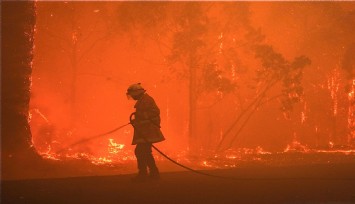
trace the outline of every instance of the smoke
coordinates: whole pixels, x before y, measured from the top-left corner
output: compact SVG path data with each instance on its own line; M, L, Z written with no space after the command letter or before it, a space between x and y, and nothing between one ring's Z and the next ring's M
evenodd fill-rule
M141 82L150 95L154 97L161 110L162 129L168 141L160 144L165 151L172 152L186 150L193 136L201 149L214 149L225 133L260 92L264 84L255 80L257 72L266 68L255 56L255 45L268 45L286 61L291 63L297 56L306 55L313 63L303 70L301 82L304 95L293 107L293 111L285 118L279 100L271 100L275 95L284 94L282 83L275 85L255 110L245 126L241 122L238 128L231 130L232 135L227 138L227 147L262 147L268 150L281 150L296 139L313 147L325 145L330 141L346 145L347 135L347 94L345 90L346 78L340 67L346 50L353 41L352 34L355 27L353 18L354 4L349 2L218 2L38 2L32 81L32 93L30 105L32 117L31 126L34 145L39 152L55 151L87 137L107 131L128 122L128 117L133 110L134 103L125 98L126 88L133 83ZM130 151L131 126L112 135L77 147L72 152L82 152L99 157L106 154L109 138ZM336 118L333 113L334 103L327 82L332 75L332 70L339 72L339 90L336 94L338 111ZM237 133L237 141L230 143Z

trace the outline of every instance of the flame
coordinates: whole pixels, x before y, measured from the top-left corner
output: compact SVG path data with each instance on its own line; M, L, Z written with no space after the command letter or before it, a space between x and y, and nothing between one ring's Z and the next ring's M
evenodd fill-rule
M231 67L231 71L232 81L235 81L236 79L236 68L234 64L232 63Z
M124 144L120 144L115 142L111 137L108 141L107 152L102 154L102 156L96 156L92 154L87 153L78 151L79 152L73 152L78 150L68 149L66 153L64 154L56 153L52 146L51 147L50 143L45 151L41 151L37 150L37 151L44 159L57 160L65 160L69 159L84 160L89 160L92 164L99 165L108 164L121 163L125 161L134 160L135 160L135 158L132 152L125 150L124 149L125 145ZM57 143L59 142L53 140L52 144Z
M32 126L33 129L37 128L39 129L42 124L45 128L50 125L55 126L47 128L53 128L44 133L40 134L35 133L36 137L35 139L40 140L41 144L35 147L41 146L36 150L45 158L54 160L77 159L85 159L90 161L96 165L112 164L135 160L133 152L126 146L127 144L117 139L111 138L108 139L106 138L101 139L93 144L89 145L85 145L78 147L74 147L70 149L63 153L57 153L56 149L57 150L71 142L75 142L76 139L80 140L80 138L76 138L77 132L84 131L74 123L73 126L75 126L76 130L71 127L67 129L63 130L57 130L60 128L58 124L55 123L55 117L53 113L50 113L50 115L46 115L46 111L41 106L41 111L36 108L31 110L28 117L29 122L35 122L36 117L40 119L38 127ZM328 149L324 150L313 149L305 145L295 137L291 143L287 144L286 148L279 150L282 152L270 152L265 150L260 146L249 148L244 147L240 148L232 149L226 152L218 154L210 154L213 156L207 157L204 156L198 159L202 160L195 163L208 167L217 167L221 166L226 167L232 167L236 166L239 162L244 160L253 161L263 161L266 156L290 153L294 153L295 152L304 154L313 153L339 153L350 154L354 153L354 150L340 150L336 149L337 147L333 142L329 142ZM341 100L337 98L339 95L340 81L340 70L337 66L331 73L328 78L327 83L324 83L324 87L329 90L332 101L332 105L331 109L334 116L337 116L340 105L337 103ZM90 41L92 36L93 38L97 37L94 32L93 35L89 34L90 38L83 32L90 27L84 27L80 28L78 24L70 29L72 32L68 39L64 39L72 43L72 47L78 50L79 55L85 53L84 47L90 47L90 45L87 41L83 42L83 39ZM355 80L353 80L351 90L348 94L349 102L348 122L349 132L348 137L349 145L355 141L355 96L354 89L355 91ZM176 126L171 124L174 122L171 118L171 122L169 121L171 116L173 118L177 112L174 112L176 107L174 105L170 105L166 110L167 121L165 127L169 126L172 131L170 133L179 128L183 130L182 133L178 133L176 134L187 135L188 127L188 119L182 114L181 118L177 116L177 121L180 121ZM127 61L122 61L121 58L117 58L117 56L122 55L123 57L127 56L122 54L128 51L126 50L118 50L122 48L116 47L112 47L115 52L113 54L114 58L111 58L111 52L107 51L107 55L104 57L105 61L110 61L110 59L117 59L117 61L114 61L110 64L102 64L103 66L112 67L116 68L115 63L119 63L120 66L125 67L130 67L131 65L130 58L127 58ZM243 79L242 76L237 75L238 73L239 64L243 64L248 72L254 71L254 67L260 67L255 65L254 63L247 63L253 58L246 57L246 61L241 61L241 63L236 63L230 62L231 66L231 76L233 80ZM109 85L109 83L112 83L111 77L117 76L121 76L129 73L136 78L137 78L139 72L136 68L132 68L131 72L125 71L119 72L115 72L108 69L104 69L97 73L93 72L93 74L101 74L101 72L106 75L107 74L112 75L109 80L105 80L105 87ZM102 61L100 56L96 56L97 52L93 52L94 56L92 59L90 59L91 55L86 60L81 62L83 65L79 67L91 74L91 68L94 72L94 69L97 65L98 61ZM214 36L213 35L214 40L218 40L217 48L220 54L222 53L224 49L232 44L224 44L224 40L227 43L230 37L229 33L225 33L221 32ZM55 60L52 61L50 56L57 54L54 52L49 55L43 54L41 53L46 51L46 49L41 50L41 44L32 43L34 52L38 49L38 59L47 59L43 61L48 61L53 64L55 64ZM49 37L41 39L42 37L41 32L43 32L45 28L40 27L42 24L38 23L38 27L35 25L33 29L34 33L27 35L30 37L38 37L38 42L43 41L43 42L50 41ZM307 110L307 105L308 104L304 103L304 107L301 116L301 124L312 121L312 114L309 113L310 109ZM171 156L177 160L184 162L188 156L186 152L182 151L178 152L173 152ZM41 79L39 77L43 77L44 81L52 78L46 79L44 75L49 69L45 69L45 72L38 72L39 75L33 74L33 80ZM34 64L39 67L33 67L33 63L30 63L33 71L44 69L48 64ZM315 127L315 132L320 134L326 131L326 127L319 123L319 127ZM59 77L58 80L64 80L59 82L60 88L64 90L67 89L65 80ZM219 126L221 130L221 137L223 134L222 129L224 129L223 123L229 119L228 117L225 117ZM237 36L233 36L233 46L238 46L235 39L241 40L239 35L235 35ZM185 110L179 107L184 107L184 103L178 103L177 108L179 112L184 112ZM138 61L134 63L134 66L139 66L144 67L144 65L148 65ZM100 105L104 104L95 100L89 105L93 105L90 109L95 105ZM257 93L260 93L260 89L262 89L264 84L259 83L257 89ZM78 116L78 118L85 117L85 126L88 122L88 118L91 117L86 115L84 116ZM289 95L290 98L294 98L299 97L297 93L293 93ZM125 135L132 135L131 130L123 130ZM42 94L47 92L42 92L41 88L37 90L34 90L34 93ZM58 36L66 32L61 33L62 27L61 28L57 26ZM98 98L102 95L96 94L93 90L90 94ZM68 58L67 60L63 60L63 64L58 64L58 66L63 65L67 65ZM92 12L96 13L103 12L98 9L93 9ZM125 43L119 40L115 39L120 45L125 45ZM240 102L240 107L234 106L235 110L236 110L242 106L244 102ZM285 111L285 118L291 120L289 115ZM154 84L153 86L154 88L159 88L160 84ZM116 90L117 87L122 88L121 85L116 84L114 89ZM222 97L222 92L218 91L217 94L218 96ZM43 86L50 86L50 84L43 83L42 87ZM151 53L154 54L156 50L152 48ZM57 119L59 121L66 121L64 116L61 120ZM96 31L101 32L100 25ZM248 78L252 76L249 74L244 76ZM142 75L148 79L150 75ZM244 55L241 53L241 58L249 55ZM44 98L43 102L46 102L51 103ZM36 7L35 11L37 16L38 11ZM182 85L178 82L177 86L179 87ZM150 72L152 77L155 72ZM49 15L53 18L53 12ZM107 43L106 41L103 45L106 47ZM102 50L98 48L98 52L102 52ZM159 50L164 54L164 48L163 50ZM108 107L105 111L108 110L112 112ZM56 16L61 17L56 12ZM210 43L206 41L206 46ZM164 66L157 68L165 68L165 64ZM293 84L292 88L295 88L295 84ZM146 50L150 51L149 46ZM83 98L85 100L86 94L82 94L85 95ZM308 106L312 107L311 102ZM104 129L103 124L100 128ZM90 20L89 16L88 18L84 20ZM243 92L243 88L241 87L241 92ZM80 92L80 89L78 88L77 92ZM248 98L245 98L245 101L248 101ZM226 103L226 108L228 107L228 103ZM107 121L108 121L113 118L108 118ZM57 68L55 65L52 69ZM151 79L155 80L156 76ZM56 25L55 21L52 25ZM111 44L116 46L114 42ZM35 45L39 45L36 49ZM165 91L161 93L165 95ZM185 100L181 97L181 101ZM47 136L49 138L42 139ZM36 35L37 29L39 31ZM65 52L65 50L58 48ZM180 95L175 93L174 93L174 95ZM65 122L63 126L67 125ZM65 2L66 5L69 2ZM79 45L85 45L82 47ZM245 46L249 48L249 45ZM63 53L63 57L66 53ZM160 58L154 58L156 60ZM87 64L93 64L89 66ZM174 92L173 90L168 92ZM56 105L51 107L57 107ZM216 119L218 116L216 113ZM90 122L88 126L92 124ZM211 127L212 130L215 127ZM44 134L48 132L48 135ZM32 144L36 144L33 141ZM86 81L84 80L79 83ZM155 91L159 92L158 89ZM242 36L244 34L241 32ZM53 75L56 73L54 71ZM89 81L87 82L94 83ZM169 96L166 98L169 99ZM103 121L104 124L106 121ZM115 41L108 41L111 42ZM90 127L86 128L89 129Z
M304 124L307 118L306 112L307 110L307 104L308 103L304 102L303 110L301 112L301 123Z
M72 40L73 44L76 44L78 40L79 34L77 31L74 31L72 34Z
M284 152L302 152L306 153L311 151L306 145L302 145L301 142L299 142L296 138L295 136L293 140L290 145L289 143L284 150Z
M222 33L218 36L218 40L220 41L219 48L219 52L218 50L219 54L222 54L223 50L223 33Z
M283 151L279 152L272 152L264 150L261 146L257 146L254 148L240 148L230 149L223 153L218 154L214 153L200 156L199 161L190 161L188 158L188 152L184 151L172 153L171 157L182 163L191 165L195 168L233 168L244 162L258 162L262 163L269 162L270 158L277 155L294 153L301 154L336 154L355 155L355 150L350 148L346 149L338 149L331 140L328 144L328 149L313 149L301 143L297 138L294 132L294 137L291 143L286 145ZM113 165L125 163L129 161L135 161L136 159L132 150L127 149L125 144L119 142L113 138L106 139L106 149L97 148L102 152L94 153L89 153L84 150L77 149L74 147L61 154L55 152L62 144L55 139L47 143L47 148L37 150L40 155L45 159L54 160L87 160L96 165ZM31 114L36 113L45 123L50 124L49 120L39 109L31 109ZM73 131L67 131L66 134L71 139L74 135ZM158 156L155 158L158 162L166 159ZM130 131L126 130L122 134L130 134ZM319 128L316 126L314 131L318 132Z
M331 150L334 146L334 143L331 141L329 141L328 145Z
M202 166L207 167L214 167L206 161L202 161Z
M301 123L303 124L306 120L306 116L304 111L302 111L301 114Z
M336 68L331 72L331 76L328 79L328 89L329 89L333 104L332 107L333 111L333 115L336 116L338 112L338 92L340 84L340 74L338 69Z
M124 147L126 145L122 144L119 144L114 142L114 139L109 138L111 139L109 139L108 152L111 154L116 154L121 151Z
M334 154L355 155L355 149L336 149L333 142L329 142L329 149L312 149L303 144L295 138L294 138L292 142L286 146L286 148L281 152L273 152L265 151L262 147L258 146L254 148L244 148L230 149L221 154L214 154L213 156L201 155L198 162L191 161L186 158L188 154L185 150L172 156L179 162L186 164L186 163L194 168L233 168L242 163L249 162L258 162L265 163L274 162L271 158L284 154L297 153L301 159L302 155L313 154ZM116 143L113 139L109 139L108 149L113 147L119 149L111 152L105 156L101 156L97 157L86 153L79 152L71 153L67 153L64 155L60 155L53 152L51 145L49 145L47 151L41 153L42 157L46 159L55 160L75 159L78 160L88 160L95 165L110 165L120 164L129 161L134 161L135 157L124 150L125 145ZM164 160L162 157L156 157L157 162Z
M48 119L39 109L35 108L33 110L32 108L29 112L29 113L31 116L31 118L29 119L32 119L33 113L31 112L34 112L38 114L45 122L49 124L50 123ZM30 122L31 120L28 121Z
M46 152L42 152L41 155L43 158L47 159L56 160L60 160L57 156L56 154L52 153L52 149L51 145L48 145L47 151Z
M97 159L92 160L92 163L96 165L100 165L114 162L111 160L113 159L109 159L105 157L100 157Z
M296 159L300 162L306 162L304 158L313 158L307 162L313 162L315 163L323 161L320 159L314 159L314 156L306 156L309 155L330 154L334 155L339 154L347 155L351 155L355 156L355 149L348 149L352 147L347 147L344 149L334 148L336 147L325 149L314 149L302 144L301 142L294 138L292 142L285 147L284 151L278 152L271 152L265 151L262 147L258 146L255 148L242 148L230 149L225 152L226 153L216 154L212 156L208 156L208 155L201 159L198 163L202 168L233 168L242 164L247 163L256 162L264 164L282 165L283 163L287 164L289 162L296 162L292 159ZM293 154L290 160L284 160L285 156ZM317 157L316 158L325 158L327 163L330 162L328 157ZM194 165L191 162L190 165Z
M353 144L355 141L355 79L352 80L352 81L350 90L348 94L349 107L348 112L348 126L349 130L348 137L348 144Z

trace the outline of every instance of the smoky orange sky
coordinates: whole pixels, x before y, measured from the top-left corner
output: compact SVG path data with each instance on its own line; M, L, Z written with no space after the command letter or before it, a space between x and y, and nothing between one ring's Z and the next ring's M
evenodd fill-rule
M209 150L214 149L225 133L241 112L256 96L256 88L249 88L255 85L255 72L262 66L246 42L245 34L249 29L258 30L260 35L264 36L263 43L271 46L287 60L292 61L295 57L303 55L311 59L311 64L304 68L302 83L304 94L301 101L295 104L289 118L280 109L280 99L266 102L256 110L234 142L230 144L236 131L232 131L222 146L236 148L255 148L259 146L269 151L281 151L294 140L313 148L320 148L326 146L331 142L341 145L349 145L349 120L349 78L342 68L344 54L354 43L355 23L355 3L351 2L147 2L113 2L36 2L36 20L30 108L33 143L39 152L57 151L84 138L106 132L129 122L128 117L134 110L134 101L127 100L125 93L129 85L139 82L155 100L161 111L162 130L167 140L158 146L168 153L187 150L189 146L190 74L183 54L179 61L173 63L169 61L175 48L183 49L173 43L177 33L184 34L183 25L176 17L193 6L202 10L191 15L197 17L207 29L196 31L205 46L189 56L215 58L220 71L219 78L224 78L236 85L233 92L224 92L210 88L198 74L196 83L202 87L197 99L196 118L196 135L199 149ZM134 129L128 126L117 132L74 147L70 151L78 151L100 156L108 154L106 149L112 138L116 144L125 144L123 151L132 151L130 144ZM279 84L266 94L270 97L279 94L283 87ZM224 59L229 47L235 49L236 58ZM219 24L232 25L229 29L220 29ZM210 47L217 52L208 53L204 50ZM196 69L204 68L199 65Z

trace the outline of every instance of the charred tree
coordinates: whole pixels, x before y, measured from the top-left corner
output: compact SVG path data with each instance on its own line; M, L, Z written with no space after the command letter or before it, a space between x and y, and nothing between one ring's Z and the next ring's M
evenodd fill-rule
M34 2L28 1L8 1L2 3L2 40L1 47L2 51L1 100L1 115L2 119L1 128L2 167L2 172L5 177L13 171L12 168L26 167L29 165L36 165L35 161L41 161L40 157L31 145L31 134L28 121L29 117L29 106L31 78L31 71L33 40L33 31L35 23L35 9Z

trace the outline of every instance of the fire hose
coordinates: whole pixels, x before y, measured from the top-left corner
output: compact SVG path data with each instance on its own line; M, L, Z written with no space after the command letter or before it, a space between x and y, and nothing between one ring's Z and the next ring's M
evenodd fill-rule
M157 152L170 161L175 164L187 170L195 173L198 174L211 177L226 179L237 179L237 178L221 176L210 174L197 170L191 168L182 164L181 164L170 157L164 153L162 151L152 144L152 148L156 150ZM60 153L69 148L89 141L97 138L102 137L115 132L127 126L128 125L132 124L132 122L129 122L129 123L122 125L114 129L104 133L96 135L91 137L85 138L74 143L56 152L57 154ZM131 114L130 121L132 121L132 116ZM147 140L144 138L143 138L143 139Z
M84 143L97 138L110 134L119 130L126 126L132 124L130 123L123 125L116 128L110 131L100 134L96 135L91 137L85 138L74 143L68 146L57 151L56 153L60 153L64 151L65 150L69 149L69 148L77 145L80 144Z
M216 175L207 173L197 170L193 169L178 162L174 160L170 157L164 153L162 151L152 144L152 148L156 150L157 152L170 161L175 164L185 169L194 173L206 176L211 177L222 179L237 180L248 180L251 178L241 178L225 176ZM56 153L60 153L64 150L76 145L89 141L96 138L102 137L117 131L128 125L133 124L130 122L128 123L120 126L110 131L97 135L80 140L79 141L68 146L56 152ZM278 178L279 179L277 180L288 179L321 179L319 178L306 178L308 177L299 178L295 177L297 178ZM258 180L273 180L278 179L276 178L263 178L265 179L258 178ZM347 178L347 180L354 180L355 178ZM334 179L336 180L338 178L327 178L331 180Z

